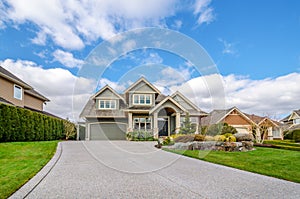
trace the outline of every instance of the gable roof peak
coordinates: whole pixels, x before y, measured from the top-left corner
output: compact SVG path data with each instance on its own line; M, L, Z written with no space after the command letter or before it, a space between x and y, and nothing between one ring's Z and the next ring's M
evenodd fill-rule
M130 90L142 82L144 82L146 84L156 92L159 94L161 94L161 92L152 84L143 76L141 76L137 81L127 88L124 92L125 93L129 92Z
M118 97L124 101L125 101L123 97L119 94L111 87L107 84L103 87L91 97L91 99L95 99L96 97L97 96L101 93L108 89L109 90Z

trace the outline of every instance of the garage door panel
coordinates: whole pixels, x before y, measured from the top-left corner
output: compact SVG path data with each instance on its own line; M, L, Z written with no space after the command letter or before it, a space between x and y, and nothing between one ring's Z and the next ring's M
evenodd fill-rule
M99 123L95 124L91 124L90 127L90 140L125 140L126 138L126 124L118 123Z

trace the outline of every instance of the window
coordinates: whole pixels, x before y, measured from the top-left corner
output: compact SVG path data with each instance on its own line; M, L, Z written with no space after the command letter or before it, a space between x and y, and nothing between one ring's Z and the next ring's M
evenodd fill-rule
M151 94L134 94L133 97L133 104L136 105L151 105Z
M147 117L135 117L133 121L134 121L133 124L133 128L134 130L143 131L150 131L151 129L151 118Z
M116 109L116 101L114 100L99 100L99 109Z
M20 86L16 85L14 85L14 98L21 100L22 100L22 88Z
M300 118L296 118L298 119L294 119L294 124L300 124Z

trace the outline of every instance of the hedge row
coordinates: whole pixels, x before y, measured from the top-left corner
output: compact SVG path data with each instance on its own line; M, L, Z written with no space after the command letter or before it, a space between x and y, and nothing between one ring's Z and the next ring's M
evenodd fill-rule
M300 142L300 129L294 129L296 130L289 131L284 133L284 139L290 139L295 141L296 142Z
M17 107L0 104L0 142L23 141L42 141L63 139L66 137L65 126L66 121L64 120L45 115L40 113Z

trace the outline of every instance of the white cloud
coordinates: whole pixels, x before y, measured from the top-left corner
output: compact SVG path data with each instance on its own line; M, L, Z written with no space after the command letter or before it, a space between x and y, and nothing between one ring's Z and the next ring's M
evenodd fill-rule
M21 0L5 0L5 4L0 3L0 12L2 17L0 20L0 26L4 26L4 22L11 23L16 25L26 23L32 23L38 28L36 38L31 39L34 44L45 45L46 39L49 38L57 45L66 49L81 49L88 43L100 39L107 39L119 32L135 28L150 26L165 26L165 18L173 16L178 8L179 1L175 0L153 0L149 1L131 0L126 1L120 0L92 0L88 1L84 0L73 1L57 0L50 1L30 0L25 1Z
M54 56L54 61L58 61L59 62L65 66L71 68L76 68L74 67L80 68L84 62L85 61L74 58L73 54L69 52L67 52L60 50L55 50L52 55Z
M291 112L292 110L300 108L300 103L298 99L300 98L300 88L298 84L300 80L300 73L292 73L290 74L274 78L268 78L261 80L253 80L248 77L232 75L222 76L216 74L192 79L180 86L176 86L172 87L172 90L178 90L185 94L190 99L198 105L201 109L209 112L218 105L218 104L212 104L214 99L220 106L226 105L222 108L228 108L236 106L246 113L262 115L268 115L272 117L276 117L285 115ZM222 99L222 96L218 96L217 92L225 94L225 99L222 101L217 99ZM222 82L222 86L216 84L216 82Z
M17 76L30 85L36 90L45 96L51 100L49 101L45 107L45 111L47 111L63 118L69 118L73 120L77 120L80 113L82 109L86 102L92 94L96 85L95 81L88 79L76 77L67 70L61 68L43 69L42 67L31 61L6 59L6 60L0 62L1 66L2 66Z
M194 4L194 10L193 14L198 18L197 20L197 24L200 25L204 23L210 24L213 20L214 22L215 17L213 12L213 8L211 7L210 6L211 0L196 0Z
M223 47L222 54L236 54L237 52L234 47L235 45L234 43L230 43L223 39L219 38L218 40L223 44Z
M97 90L99 90L105 86L108 85L112 88L117 92L119 93L123 92L126 88L127 87L123 84L118 83L120 82L113 82L105 78L101 78L98 82Z

